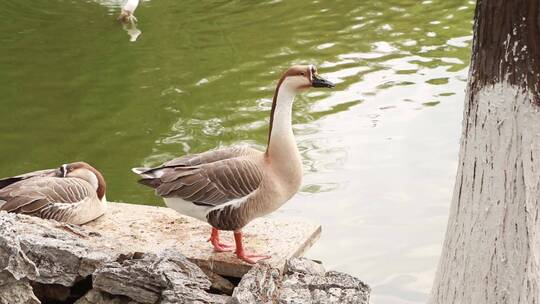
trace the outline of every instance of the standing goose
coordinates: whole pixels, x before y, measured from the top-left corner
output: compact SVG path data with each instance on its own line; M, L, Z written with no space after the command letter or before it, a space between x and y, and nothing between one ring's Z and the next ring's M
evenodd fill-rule
M163 197L166 205L182 214L190 216L209 223L212 227L210 241L217 252L232 251L233 246L219 241L219 230L233 230L237 257L249 263L255 263L270 256L247 253L242 246L242 228L254 219L268 214L276 210L292 197L300 189L302 178L302 163L296 144L291 124L292 106L295 95L311 87L322 87L333 88L334 84L318 76L314 66L298 66L290 67L279 80L274 96L271 111L268 144L265 152L242 146L235 146L181 157L174 159L154 168L137 168L131 169L141 177L140 183L154 188L157 195Z
M37 216L46 219L52 219L71 224L84 224L104 214L106 200L105 196L106 186L104 178L100 172L85 162L76 162L62 165L59 169L51 169L32 172L18 176L0 179L0 210Z

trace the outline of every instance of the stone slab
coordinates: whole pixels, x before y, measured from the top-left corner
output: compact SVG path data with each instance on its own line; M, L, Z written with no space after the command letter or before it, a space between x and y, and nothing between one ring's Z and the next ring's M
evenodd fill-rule
M213 251L211 244L207 242L212 228L205 223L180 214L169 208L121 203L109 203L107 213L103 216L83 226L102 235L118 240L116 249L145 252L158 252L171 247L177 247L184 256L201 267L205 267L220 275L236 277L241 277L254 266L237 259L233 252L218 253ZM274 268L283 269L287 259L302 256L313 244L319 238L322 226L298 219L277 219L261 218L255 220L243 229L244 235L244 245L246 250L261 254L272 255L271 259L263 261ZM219 235L222 241L233 243L232 232L224 231Z

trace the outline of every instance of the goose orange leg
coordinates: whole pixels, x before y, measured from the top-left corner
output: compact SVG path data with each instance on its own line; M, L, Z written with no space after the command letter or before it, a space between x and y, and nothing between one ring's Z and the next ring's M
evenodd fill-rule
M218 252L226 252L233 251L234 246L231 244L226 243L222 243L219 239L219 230L213 227L212 226L212 230L211 235L208 241L210 241L213 246L215 251Z
M244 248L243 247L242 238L243 236L242 231L234 231L234 237L236 245L236 254L238 258L248 263L253 264L257 263L258 261L271 258L271 256L267 255L262 255L250 253L245 252Z

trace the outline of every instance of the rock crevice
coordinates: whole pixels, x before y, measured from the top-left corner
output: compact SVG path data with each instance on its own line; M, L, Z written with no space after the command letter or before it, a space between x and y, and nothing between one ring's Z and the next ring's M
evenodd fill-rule
M157 252L145 252L135 251L112 237L84 226L74 226L27 216L0 212L0 304L34 304L51 302L60 303L93 304L150 304L195 303L208 304L231 303L368 303L369 287L357 279L346 274L324 270L321 265L307 259L297 258L287 261L285 271L263 264L257 265L241 278L237 286L208 269L203 270L182 255L177 247L162 248Z

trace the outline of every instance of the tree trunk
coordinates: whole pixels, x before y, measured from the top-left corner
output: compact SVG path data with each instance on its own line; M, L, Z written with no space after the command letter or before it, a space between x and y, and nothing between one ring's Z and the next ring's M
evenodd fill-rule
M540 193L540 107L539 89L540 69L540 0L478 0L475 15L473 49L464 114L459 165L445 241L429 303L481 304L486 303L540 303L540 221L538 216Z

